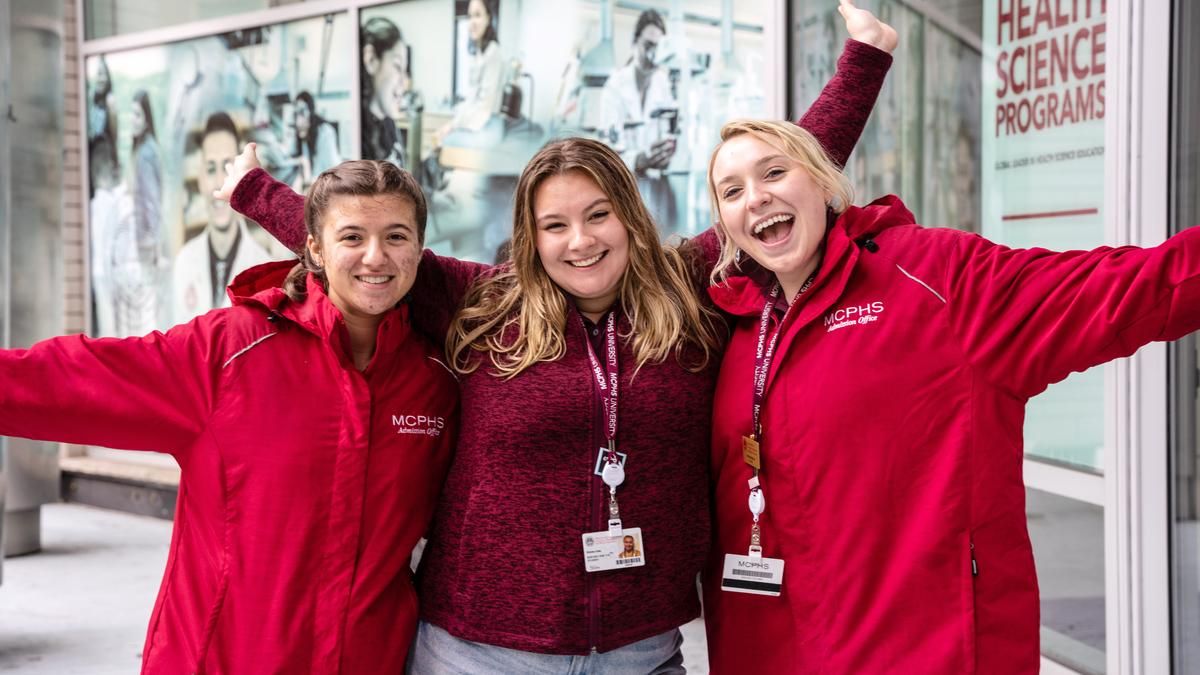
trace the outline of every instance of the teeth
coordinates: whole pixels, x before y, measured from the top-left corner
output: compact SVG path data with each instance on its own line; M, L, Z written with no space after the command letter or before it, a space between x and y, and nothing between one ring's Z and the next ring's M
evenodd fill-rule
M791 216L783 214L779 214L768 219L756 225L753 231L753 234L757 235L767 228L777 223L789 220Z
M369 276L361 275L357 278L366 283L384 283L390 280L391 276Z
M569 261L569 264L576 267L588 267L598 262L602 258L604 254L602 253L587 259L574 261Z

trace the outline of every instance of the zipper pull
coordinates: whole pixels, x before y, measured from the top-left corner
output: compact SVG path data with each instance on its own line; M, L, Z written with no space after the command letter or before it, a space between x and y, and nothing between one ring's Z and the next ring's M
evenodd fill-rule
M973 577L978 577L978 567L974 551L975 547L972 541L970 544L971 568Z

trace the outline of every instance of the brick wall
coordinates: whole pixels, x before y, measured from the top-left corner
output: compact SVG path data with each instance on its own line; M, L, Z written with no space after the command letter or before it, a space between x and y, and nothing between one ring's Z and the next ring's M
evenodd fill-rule
M86 331L86 271L85 260L84 207L87 201L87 190L82 179L83 145L81 128L84 103L81 99L80 89L82 74L79 67L80 33L81 23L76 0L59 0L65 2L63 40L64 68L63 94L64 98L63 193L62 228L64 284L63 333L77 333ZM64 457L82 456L86 453L82 446L63 444L60 455Z

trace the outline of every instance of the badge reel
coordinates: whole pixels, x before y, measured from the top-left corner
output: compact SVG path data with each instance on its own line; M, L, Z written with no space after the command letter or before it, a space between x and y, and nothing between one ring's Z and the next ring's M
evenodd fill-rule
M748 502L748 506L753 518L753 524L751 530L751 540L747 555L726 554L721 584L722 590L727 591L772 596L781 596L784 563L782 559L762 557L760 517L765 510L765 494L756 477L749 480L751 487Z
M606 462L601 474L602 481L609 487L609 508L608 530L599 532L585 533L583 537L586 570L590 572L643 566L645 562L644 550L640 528L623 528L616 496L616 489L626 480L623 466L617 462Z

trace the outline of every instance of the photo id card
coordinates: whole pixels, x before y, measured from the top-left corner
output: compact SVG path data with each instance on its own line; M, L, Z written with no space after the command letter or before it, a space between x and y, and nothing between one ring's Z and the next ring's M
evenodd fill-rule
M594 572L645 566L645 552L640 528L627 528L619 535L613 536L607 531L584 533L582 537L586 572Z
M781 596L784 565L784 560L779 559L730 554L725 555L721 587L723 591L737 592L773 596Z

